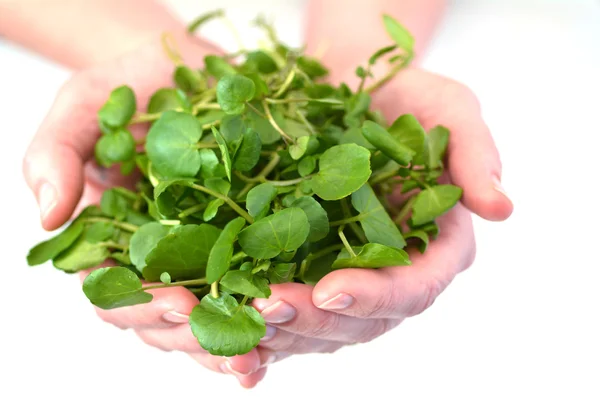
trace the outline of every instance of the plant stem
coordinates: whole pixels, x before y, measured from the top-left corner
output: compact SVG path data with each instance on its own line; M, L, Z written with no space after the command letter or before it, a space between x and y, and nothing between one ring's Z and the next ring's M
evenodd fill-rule
M310 254L302 261L298 274L298 277L302 278L307 270L308 270L312 261L328 254L335 251L340 250L345 248L344 244L335 244L337 245L330 246Z
M205 203L200 203L190 207L183 211L179 213L178 217L183 219L184 218L195 213L204 209L208 205Z
M180 54L175 41L173 37L170 33L166 32L161 35L161 42L163 49L167 55L175 65L180 66L178 65L184 64ZM173 41L170 44L169 41ZM171 44L173 44L172 48Z
M264 99L262 102L264 111L265 111L266 116L273 128L279 132L279 133L283 138L293 142L293 138L292 138L283 131L273 118L269 108L268 104Z
M395 66L385 75L380 79L364 90L368 94L372 93L380 88L390 80L399 72L406 67L412 58L412 54L411 54L400 63Z
M264 114L259 110L251 104L248 101L246 104L250 109L263 118L267 118L265 114Z
M117 221L112 219L105 218L99 217L90 217L85 219L86 222L95 223L101 222L104 223L109 223L117 227L130 232L133 233L135 232L140 228L137 226L129 223Z
M307 128L310 131L311 135L316 135L317 132L315 130L313 126L306 118L302 112L298 109L297 111L296 109L296 114Z
M170 284L161 284L151 285L143 287L143 290L155 289L160 288L165 288L179 286L202 285L207 285L206 278L201 278L199 279L190 280L168 283Z
M196 184L192 184L191 187L197 190L201 191L214 197L222 200L226 203L235 211L245 219L251 224L254 222L253 218L230 198L226 196L207 188L201 185Z
M220 281L216 281L211 284L211 294L213 298L219 298L218 286L219 282Z
M349 253L352 257L356 257L356 254L349 243L344 234L343 231L345 225L341 225L338 230L338 234L344 246Z
M371 185L377 184L387 180L397 175L398 171L401 168L398 164L398 166L391 170L379 173L373 176L370 180Z
M353 216L349 218L345 218L337 221L330 222L328 226L333 227L352 223L357 222L364 218L361 213L360 215Z
M240 306L244 306L247 302L249 298L249 296L245 295L240 304Z
M411 210L416 199L416 194L408 199L400 211L396 216L393 221L397 224L401 223Z
M247 254L242 251L238 252L238 253L233 255L230 262L232 265L237 263L241 261L248 256Z
M197 111L203 110L220 110L221 108L219 104L217 103L203 103L201 102L194 105L192 110L195 115Z
M277 181L273 180L268 180L263 178L262 182L265 183L269 183L273 185L274 186L289 186L297 184L305 180L311 179L313 175L306 175L308 176L301 177L294 179Z
M256 177L250 178L244 176L240 173L235 173L241 179L247 182L243 189L240 191L236 197L236 199L240 199L258 182L259 182L274 170L280 160L280 156L275 152L274 152L271 159L264 168L260 172ZM244 177L240 177L241 174Z
M129 123L129 125L140 123L148 122L150 121L154 121L158 119L162 116L162 112L158 112L160 113L139 113L135 116L133 117Z
M294 67L289 73L286 78L284 82L273 96L273 98L277 98L283 94L285 92L292 82L294 78L296 73L296 69Z
M164 219L159 221L162 225L169 226L174 226L182 224L180 220L168 220Z
M348 224L358 239L364 244L367 242L366 236L364 234L362 230L355 222L352 222ZM345 198L341 200L341 205L343 213L345 217L351 217L351 212L346 199Z
M124 251L128 250L128 247L124 245L119 244L112 241L106 241L98 243L98 245L103 246L108 248L112 248Z

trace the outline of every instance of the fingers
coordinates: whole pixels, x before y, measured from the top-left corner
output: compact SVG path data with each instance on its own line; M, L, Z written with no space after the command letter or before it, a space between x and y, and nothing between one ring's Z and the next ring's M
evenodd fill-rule
M267 336L261 341L259 346L264 347L279 352L284 352L290 354L328 353L335 352L346 344L333 341L306 337L267 325Z
M279 329L308 338L322 339L344 343L363 343L372 340L396 326L398 322L385 319L364 320L321 310L314 306L312 299L312 287L308 285L287 283L271 286L272 293L269 299L254 299L252 305L260 312L267 324L274 325Z
M359 318L393 318L400 319L420 313L431 305L437 297L460 271L465 270L473 261L475 252L474 239L470 215L464 207L459 205L440 219L441 232L438 238L432 242L424 254L411 251L412 265L379 269L341 269L326 276L315 286L312 296L313 304L323 310Z
M214 356L207 353L193 353L189 355L203 366L213 371L220 373L234 375L242 386L246 388L253 388L258 382L264 378L266 371L267 361L260 361L272 357L260 353L258 349L253 349L252 351L242 356L226 357Z

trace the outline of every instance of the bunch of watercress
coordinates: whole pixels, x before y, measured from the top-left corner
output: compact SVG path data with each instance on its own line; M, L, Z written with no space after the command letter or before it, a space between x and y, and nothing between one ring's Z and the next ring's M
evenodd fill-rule
M32 248L27 258L30 266L52 261L56 268L71 274L111 260L114 265L93 270L82 284L84 293L93 305L106 310L151 302L150 289L185 286L202 300L192 311L189 323L201 346L212 354L226 356L243 354L254 348L265 334L265 321L247 301L270 296L270 284L298 282L314 285L327 273L343 268L376 268L411 264L405 246L415 244L422 253L440 230L434 221L457 203L463 191L456 186L436 182L444 170L443 160L450 132L440 125L426 133L415 117L406 113L388 125L380 114L370 108L370 94L408 64L413 56L413 38L397 21L386 15L382 20L391 38L390 45L375 52L365 65L355 70L362 83L354 93L345 83L335 87L322 81L329 71L317 60L279 42L273 29L260 18L256 23L265 30L271 42L259 50L206 56L203 70L186 66L169 44L165 47L175 63L172 87L159 88L150 99L146 113L136 113L136 96L128 86L117 87L97 114L102 135L96 145L96 161L107 168L118 163L124 175L135 171L141 174L135 190L116 187L105 191L99 206L89 206L58 235ZM380 61L390 62L392 71L382 79L367 86L371 66ZM127 127L139 123L150 123L145 142L136 142ZM395 188L409 195L399 210L386 199ZM191 31L221 12L201 17L190 27Z

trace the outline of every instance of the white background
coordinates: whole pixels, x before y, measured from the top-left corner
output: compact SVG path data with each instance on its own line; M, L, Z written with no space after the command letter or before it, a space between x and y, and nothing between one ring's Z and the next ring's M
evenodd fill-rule
M473 267L459 276L428 311L369 344L347 348L335 354L294 357L271 367L265 380L253 391L243 391L233 378L210 373L182 354L164 353L145 346L132 334L101 323L82 293L77 278L57 272L50 265L29 269L24 259L29 247L47 236L38 225L37 207L21 176L21 156L69 72L0 40L0 82L1 248L4 255L0 286L0 396L21 396L48 393L66 396L188 395L263 396L343 395L462 396L600 396L600 329L598 322L600 295L600 265L598 242L600 164L598 160L600 101L600 3L592 1L474 0L454 2L423 66L466 83L477 93L504 160L504 185L516 204L513 217L505 223L488 223L476 218L478 257ZM236 7L230 14L235 23L245 25L259 10L275 18L282 36L293 45L301 44L302 1L221 1L219 6ZM170 1L187 21L217 2ZM220 37L219 31L209 31L213 38Z

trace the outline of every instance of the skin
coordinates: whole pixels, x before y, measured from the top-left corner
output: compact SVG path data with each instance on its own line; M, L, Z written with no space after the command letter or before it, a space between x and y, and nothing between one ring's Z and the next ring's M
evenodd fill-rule
M400 324L405 318L419 314L430 306L456 275L472 264L476 252L470 213L492 221L503 221L511 215L513 206L501 187L501 162L490 133L481 116L479 104L474 94L462 84L413 67L401 73L373 96L373 107L381 109L389 121L404 113L413 113L427 129L442 123L451 130L447 159L449 172L446 178L464 189L463 202L439 219L441 233L424 255L412 251L413 266L381 269L343 269L328 275L314 287L297 284L273 285L270 299L255 299L252 303L263 315L269 325L267 337L250 353L228 359L209 355L199 347L187 323L187 316L199 300L183 287L151 290L155 298L150 304L107 311L96 309L102 319L122 329L132 328L147 344L160 349L184 351L203 366L215 371L234 375L243 387L254 387L265 375L268 365L294 354L335 351L348 344L368 342ZM136 93L139 109L144 109L150 94L159 88L171 84L172 64L160 49L159 36L165 30L171 31L187 64L200 66L204 55L219 51L213 44L183 34L183 26L160 5L151 1L131 0L125 8L143 10L137 13L127 12L121 1L86 1L85 17L69 18L81 2L64 0L55 2L42 13L34 0L5 4L0 0L0 34L59 62L78 70L59 92L53 105L27 151L23 165L24 175L40 206L41 225L48 230L55 230L71 218L82 206L99 202L102 191L110 186L131 184L115 169L103 170L93 163L93 147L100 134L95 115L115 86L128 83ZM443 12L442 0L364 1L314 1L308 5L307 49L331 68L330 81L357 84L352 70L367 59L374 50L390 43L378 19L383 11L397 18L415 35L417 54L423 53ZM374 70L375 76L383 76L387 71L385 65ZM356 15L361 15L361 23L347 30ZM145 133L145 126L137 126L133 133L138 136Z

